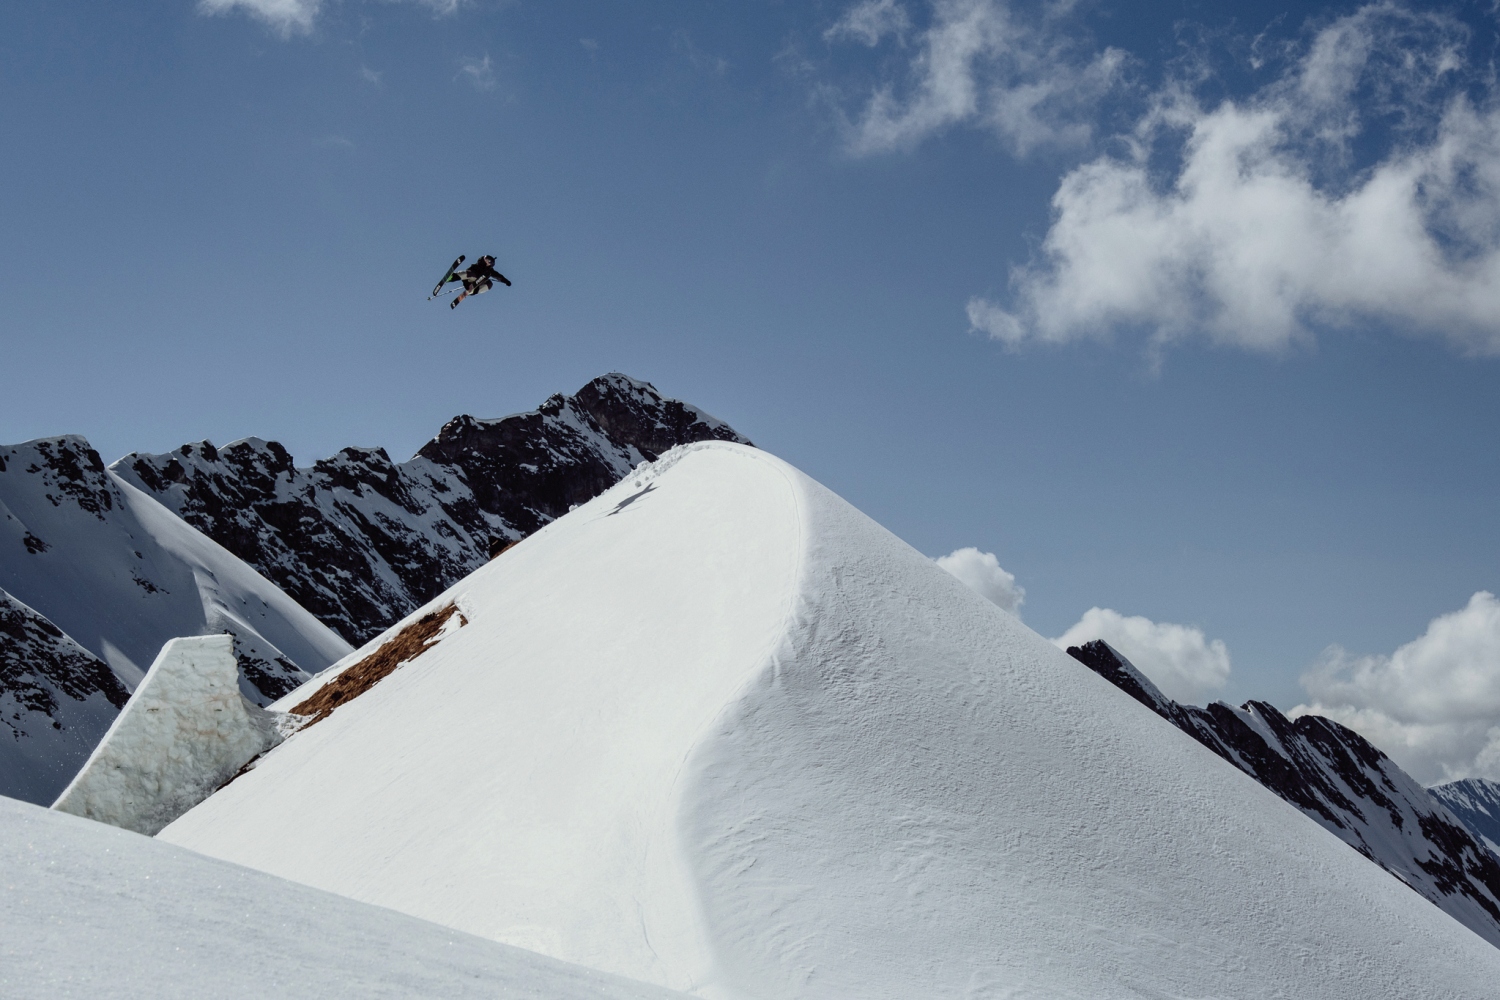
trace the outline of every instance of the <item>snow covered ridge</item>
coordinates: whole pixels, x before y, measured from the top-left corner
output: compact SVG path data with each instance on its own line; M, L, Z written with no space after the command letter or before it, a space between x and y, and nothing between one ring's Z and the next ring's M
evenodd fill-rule
M1272 791L1492 944L1500 947L1500 858L1483 844L1465 815L1449 805L1449 797L1425 790L1375 746L1342 725L1316 715L1291 721L1266 702L1251 701L1237 709L1220 701L1205 708L1182 705L1166 697L1120 653L1099 639L1066 652Z
M233 635L243 694L262 706L287 692L349 651L349 645L248 565L108 470L83 437L65 436L0 447L0 588L12 598L8 613L31 623L5 629L0 642L0 660L24 665L0 678L0 705L14 705L5 716L19 725L0 735L0 792L40 803L52 802L114 719L122 690L134 688L165 642L179 636L225 633ZM74 646L109 665L115 684L96 676L88 691L49 701L36 695L36 684L59 686L67 674L92 674Z
M1476 835L1484 840L1491 851L1500 857L1500 783L1481 778L1468 778L1435 786L1428 789L1430 795L1462 820Z
M37 802L49 800L74 775L130 695L106 664L84 649L43 616L8 593L0 589L0 795Z
M393 463L384 449L349 448L308 468L298 468L281 444L250 438L218 449L208 441L184 445L170 454L128 454L111 468L264 574L353 644L362 644L484 563L493 543L522 538L612 485L637 465L681 444L706 440L749 442L726 424L685 403L663 397L650 385L617 373L594 379L574 396L553 395L536 410L495 420L455 417L407 463Z
M267 754L250 770L164 829L158 839L505 943L709 999L894 1000L996 996L1078 1000L1151 996L1319 1000L1489 1000L1500 977L1500 951L1360 856L1322 826L980 596L816 483L770 455L730 443L679 448L525 539L392 627L396 633L451 602L469 622Z
M11 1000L322 1000L335 997L368 1000L522 1000L681 1000L681 994L599 973L218 861L122 830L0 797L0 995Z

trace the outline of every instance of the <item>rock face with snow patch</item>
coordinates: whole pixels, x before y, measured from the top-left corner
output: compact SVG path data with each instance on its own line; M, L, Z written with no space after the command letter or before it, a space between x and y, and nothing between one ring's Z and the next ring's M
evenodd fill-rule
M226 633L233 635L243 694L259 705L278 698L349 651L349 645L249 566L108 469L83 437L65 436L0 447L0 587L108 667L123 688L134 688L165 642L179 636ZM28 696L30 677L50 667L29 656L46 645L34 632L24 648L12 646L22 665L14 683L0 680L0 699L31 699L29 733L43 716L97 739L115 715L120 692L101 689L85 720L65 721L73 700L58 700L55 716L49 702ZM35 789L23 797L46 804L72 774L56 774L62 764L45 755L0 761L6 787ZM77 764L76 750L61 751L71 764Z
M521 538L608 488L636 466L677 445L708 439L750 443L726 424L685 403L663 397L651 386L618 373L595 379L573 396L554 395L536 410L499 419L454 418L407 463L393 463L384 449L346 448L336 456L299 469L281 444L249 438L218 449L208 441L185 445L170 454L128 454L111 468L263 573L350 642L363 643L485 562L493 540Z
M1500 860L1483 846L1464 824L1374 745L1350 729L1318 715L1290 720L1266 702L1250 701L1237 709L1220 701L1203 708L1182 705L1168 698L1120 653L1100 639L1066 652L1253 778L1492 944L1500 947Z
M74 775L130 695L108 665L83 648L43 616L8 593L0 589L0 795L36 802L51 801Z
M566 960L713 998L845 999L1231 997L1241 1000L1489 1000L1500 977L1500 951L1376 868L1320 826L785 463L747 447L715 443L678 449L533 534L392 628L395 634L452 603L468 623L270 752L251 770L169 825L158 839ZM314 682L328 685L368 649Z
M1470 778L1434 786L1428 789L1430 795L1461 820L1478 837L1482 839L1493 853L1500 857L1500 783L1481 778Z
M246 700L239 690L239 674L232 636L219 635L178 638L166 644L128 703L52 808L150 836L224 784L258 755L283 741L277 717Z

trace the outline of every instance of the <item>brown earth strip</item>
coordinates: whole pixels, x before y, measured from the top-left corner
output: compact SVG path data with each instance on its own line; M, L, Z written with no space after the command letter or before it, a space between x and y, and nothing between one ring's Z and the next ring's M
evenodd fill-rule
M416 658L426 651L451 617L458 613L460 627L466 625L468 620L451 604L425 615L406 627L368 656L347 668L304 701L290 710L291 714L312 717L300 728L306 728L327 717L333 710L364 693L403 664Z

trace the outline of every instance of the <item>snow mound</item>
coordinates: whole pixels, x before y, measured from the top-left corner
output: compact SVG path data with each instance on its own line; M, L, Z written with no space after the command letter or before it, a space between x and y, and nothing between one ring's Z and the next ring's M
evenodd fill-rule
M121 830L0 797L0 994L10 1000L320 1000L328 998L466 1000L670 1000L680 994L594 972L208 858Z
M1500 953L1291 807L787 464L742 445L703 444L675 450L485 565L390 633L451 602L469 623L262 758L258 766L165 828L162 840L577 963L709 997L874 998L1001 996L1071 998L1142 996L1394 1000L1492 996Z
M235 776L244 765L283 740L276 717L245 699L238 689L239 672L230 635L178 638L167 643L124 709L52 808L151 836Z

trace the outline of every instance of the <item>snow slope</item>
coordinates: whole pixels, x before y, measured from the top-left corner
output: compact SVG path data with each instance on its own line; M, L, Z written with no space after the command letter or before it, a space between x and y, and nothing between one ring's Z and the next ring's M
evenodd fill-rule
M127 687L134 687L169 638L226 631L235 635L245 694L260 705L275 699L349 651L346 643L255 570L105 468L97 453L79 436L65 436L0 447L0 586L36 610L89 651L107 662Z
M1125 997L1347 998L1357 1000L1493 997L1500 953L1278 798L785 463L746 447L714 443L676 450L481 568L410 619L453 601L468 623L264 756L257 766L166 828L160 839L584 965L716 998Z
M167 454L129 454L110 468L255 567L341 635L355 642L366 641L485 562L493 543L519 539L622 479L634 466L680 444L713 439L749 442L726 424L688 404L661 396L652 385L615 373L594 379L572 396L555 394L534 411L488 420L456 416L408 462L394 463L382 448L351 448L301 469L281 444L251 438L218 448L208 441L186 444Z
M471 1000L668 1000L681 995L583 969L211 859L122 830L0 797L0 995L12 1000L325 1000L329 998Z
M1238 708L1219 701L1204 708L1180 704L1167 697L1127 659L1101 639L1068 648L1066 652L1256 780L1491 943L1500 946L1500 861L1459 818L1449 801L1427 791L1373 744L1337 722L1311 714L1290 721L1268 702L1251 701Z
M51 802L77 771L130 695L108 666L27 605L0 588L0 795L36 802Z
M1482 778L1469 778L1434 786L1428 790L1432 797L1443 804L1463 821L1476 837L1482 837L1489 849L1500 858L1500 783Z

